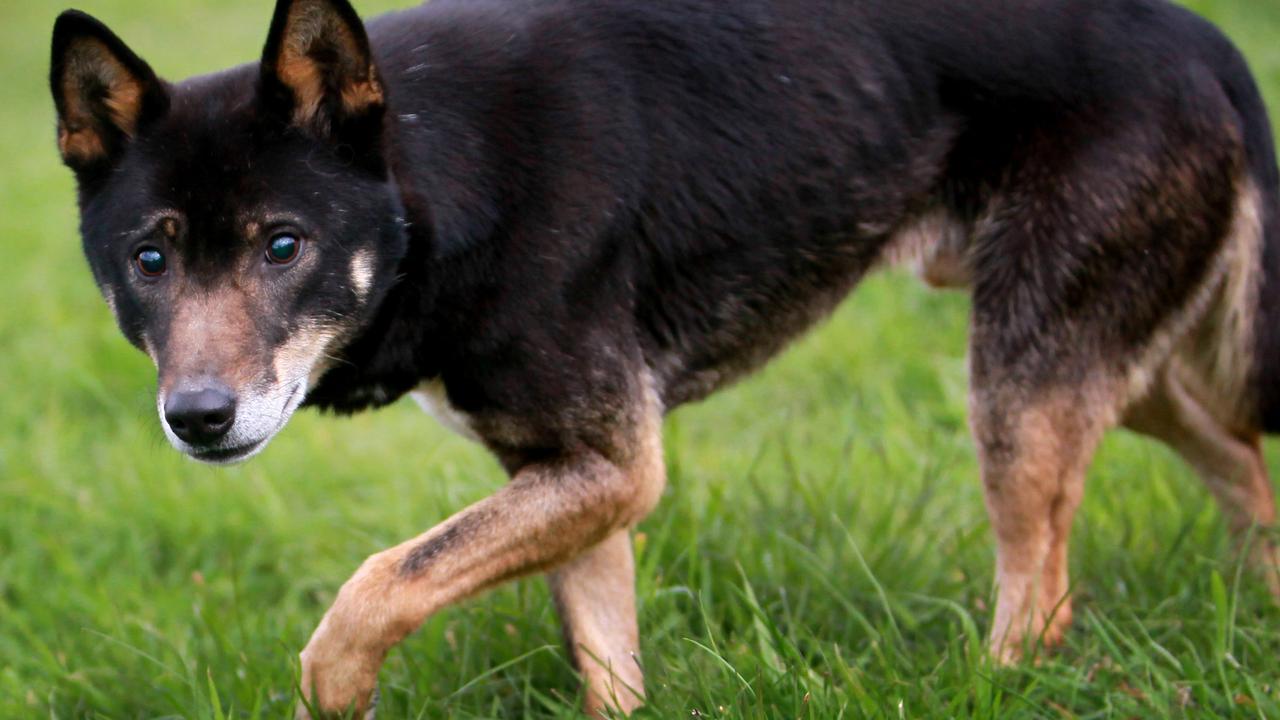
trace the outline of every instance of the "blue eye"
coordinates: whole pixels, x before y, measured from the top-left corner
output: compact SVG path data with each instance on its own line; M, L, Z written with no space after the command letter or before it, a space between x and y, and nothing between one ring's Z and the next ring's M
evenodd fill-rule
M164 255L157 249L153 247L144 247L138 251L135 257L135 261L139 270L144 276L151 277L155 277L163 274L166 269L166 263Z
M267 258L270 262L283 265L293 262L300 253L302 243L300 239L290 233L280 233L272 236L267 249Z

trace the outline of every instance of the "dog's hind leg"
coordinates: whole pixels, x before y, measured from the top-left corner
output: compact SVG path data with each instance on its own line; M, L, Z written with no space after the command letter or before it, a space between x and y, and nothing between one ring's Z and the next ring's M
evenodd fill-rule
M1217 419L1190 391L1171 365L1162 372L1148 394L1127 411L1124 421L1125 427L1164 442L1197 471L1222 508L1230 530L1242 541L1256 528L1260 534L1251 541L1250 560L1263 575L1273 595L1280 596L1280 556L1270 535L1276 516L1274 493L1263 458L1258 434L1233 431Z
M1221 119L1233 112L1219 85L1210 79L1191 75L1178 90L1177 112L1159 117L1158 128L1122 113L1089 119L1073 118L1025 134L1011 151L1012 160L976 220L970 260L974 289L971 357L973 392L972 422L992 525L996 534L998 599L991 634L992 651L1000 661L1017 659L1028 641L1059 642L1069 622L1067 548L1072 517L1082 497L1087 467L1104 432L1118 422L1149 371L1168 357L1174 345L1202 317L1223 277L1225 239L1231 234L1239 193L1240 138L1221 132Z
M1104 409L1091 389L1058 385L1032 390L998 382L975 382L971 423L979 454L988 510L997 541L997 604L991 632L991 649L999 661L1010 662L1021 657L1026 643L1040 641L1048 647L1060 641L1072 618L1068 593L1067 550L1072 518L1082 498L1086 467L1106 426Z
M629 712L643 703L644 694L642 669L639 663L639 646L634 587L634 567L631 542L628 530L620 530L595 547L550 573L548 577L561 619L566 644L577 668L586 682L586 712L594 717L607 709Z

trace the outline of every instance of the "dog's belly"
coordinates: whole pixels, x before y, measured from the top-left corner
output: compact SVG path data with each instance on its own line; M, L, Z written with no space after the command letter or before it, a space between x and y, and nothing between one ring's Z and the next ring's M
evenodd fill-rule
M969 253L970 227L945 208L937 208L905 222L885 239L861 241L862 248L851 247L859 241L851 241L846 247L828 251L805 272L792 274L766 273L750 291L736 288L711 302L716 320L685 320L694 330L687 334L671 333L667 346L650 352L649 359L667 408L700 399L767 362L789 342L828 315L847 296L865 274L889 266L907 267L931 287L965 288L972 284ZM688 306L671 304L663 319L685 312L693 314ZM672 303L667 297L655 301Z
M420 407L446 428L468 439L478 442L482 439L474 429L470 416L454 407L449 401L444 383L438 378L419 384L410 394Z
M946 209L938 209L923 215L894 234L882 253L881 262L890 267L903 267L914 273L924 282L933 288L967 288L973 283L969 255L970 228Z
M722 284L718 292L671 293L650 299L651 306L642 307L641 322L651 341L645 352L664 406L668 409L705 397L760 367L782 350L787 343L826 316L849 292L871 264L871 258L845 258L845 262L835 261L821 273L770 274ZM714 286L718 278L708 272L707 286Z

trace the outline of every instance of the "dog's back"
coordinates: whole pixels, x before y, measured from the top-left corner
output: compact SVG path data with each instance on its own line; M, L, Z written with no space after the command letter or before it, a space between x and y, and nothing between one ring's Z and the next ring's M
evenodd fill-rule
M1210 24L1179 8L1151 0L965 3L901 2L561 2L438 2L371 21L370 30L398 120L400 181L433 222L440 255L472 259L477 248L534 282L522 285L511 314L539 304L530 292L558 305L582 273L619 279L590 299L594 305L629 307L667 406L700 397L764 360L836 304L870 266L902 254L948 252L959 281L976 283L979 298L1023 291L1004 279L1033 277L1041 284L1003 320L1006 338L1033 339L1069 305L1072 325L1093 327L1103 351L1135 352L1161 332L1167 313L1193 298L1229 232L1238 186L1257 187L1261 213L1275 215L1275 167L1265 112L1238 53ZM1106 233L1081 254L1067 238L1009 238L1015 222ZM494 231L522 234L534 223L556 229L552 236L483 250ZM1129 205L1105 207L1088 199L1101 189ZM474 288L474 274L461 267L447 277ZM446 331L464 340L474 329L462 322ZM1258 343L1273 336L1258 315ZM1028 348L1013 344L1005 354L1027 354ZM1134 279L1157 274L1164 286ZM451 295L471 305L472 290Z

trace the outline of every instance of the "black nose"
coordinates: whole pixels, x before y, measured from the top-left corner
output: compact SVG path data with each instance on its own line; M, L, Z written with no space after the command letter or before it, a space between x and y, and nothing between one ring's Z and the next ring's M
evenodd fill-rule
M236 405L236 398L226 387L212 386L197 390L173 392L166 398L164 410L165 418L172 432L188 444L207 445L222 439L234 424Z

